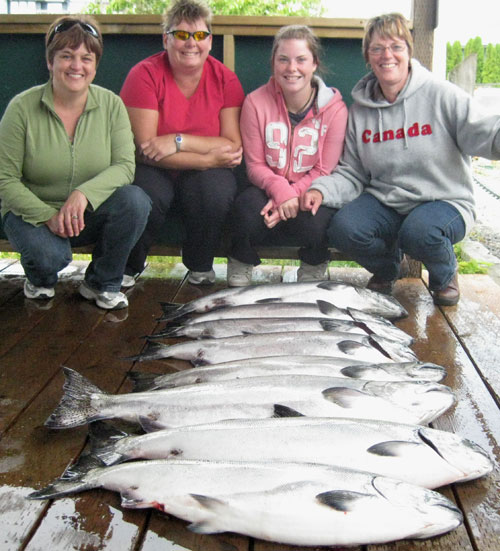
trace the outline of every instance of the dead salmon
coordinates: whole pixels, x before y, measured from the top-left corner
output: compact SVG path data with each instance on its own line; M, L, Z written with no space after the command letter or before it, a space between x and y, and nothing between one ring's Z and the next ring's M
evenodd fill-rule
M68 368L64 368L66 379L63 396L59 405L46 421L46 426L59 429L83 425L97 420L117 418L133 421L156 428L164 428L213 422L225 419L268 418L275 416L345 417L391 420L415 424L431 422L454 404L453 391L440 383L414 382L379 382L304 375L288 375L259 377L190 385L175 388L136 393L110 395L105 393L77 372Z
M339 308L351 308L393 319L407 316L407 312L395 298L361 287L327 281L322 282L266 284L235 288L227 288L197 299L182 305L174 305L169 309L164 307L164 320L173 320L194 313L200 313L228 306L235 306L245 304L261 304L275 302L310 302L325 301Z
M324 376L382 381L417 381L440 382L446 377L446 368L432 363L415 361L411 362L373 364L341 358L314 356L272 356L274 357L251 358L207 366L199 366L173 373L161 374L134 371L127 374L134 381L134 391L146 391L164 388L171 388L184 385L270 375L296 374Z
M189 341L169 345L161 343L150 344L149 348L137 355L124 359L138 362L171 358L175 358L189 361L194 365L207 365L248 358L289 355L312 356L327 356L372 362L372 363L394 361L400 362L417 360L416 356L408 346L374 335L366 335L331 331L303 332L294 332L263 334L254 334L223 338Z
M170 458L245 461L280 461L313 462L361 470L395 478L429 488L475 479L491 472L493 465L486 452L476 444L453 433L421 426L384 421L340 418L293 417L288 418L227 420L213 423L167 429L140 435L129 435L103 422L91 424L90 432L93 445L92 454L108 465L129 460L144 459L166 459Z
M155 461L137 461L109 467L71 468L60 478L47 487L29 495L29 499L48 499L95 488L104 488L121 493L121 506L136 509L152 507L190 522L190 530L199 533L231 531L264 539L296 545L356 545L386 542L404 538L427 538L456 528L462 521L462 514L451 501L435 491L371 473L316 464L281 462L251 462L159 460Z

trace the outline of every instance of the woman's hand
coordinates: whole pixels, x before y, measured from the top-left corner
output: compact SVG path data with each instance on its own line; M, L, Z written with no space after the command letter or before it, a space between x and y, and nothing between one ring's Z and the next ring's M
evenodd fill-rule
M140 144L139 151L140 154L149 160L157 162L164 158L174 154L177 150L175 140L173 134L167 134L169 135L157 136Z
M297 216L299 209L299 198L293 198L284 202L277 208L273 206L273 201L269 200L263 208L260 213L264 217L264 221L267 227L270 229L277 225L281 220L285 221L291 218L295 218Z
M64 238L78 236L85 227L84 218L84 213L89 201L82 192L76 190L71 193L66 201L57 214L48 219L45 223L54 234Z
M321 205L323 198L323 194L319 191L314 189L308 191L301 196L300 204L301 210L306 211L311 211L311 215L315 215Z
M209 155L211 159L210 168L234 168L240 164L242 160L243 150L241 146L234 152L232 146L228 145L224 145L211 149Z

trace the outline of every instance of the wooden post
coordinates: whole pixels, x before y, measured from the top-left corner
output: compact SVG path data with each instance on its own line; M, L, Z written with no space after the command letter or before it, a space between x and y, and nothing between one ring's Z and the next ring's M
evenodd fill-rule
M438 20L438 4L439 0L413 0L413 12L412 16L413 24L414 50L414 57L419 60L422 64L430 70L432 69L434 38L434 31L437 26Z

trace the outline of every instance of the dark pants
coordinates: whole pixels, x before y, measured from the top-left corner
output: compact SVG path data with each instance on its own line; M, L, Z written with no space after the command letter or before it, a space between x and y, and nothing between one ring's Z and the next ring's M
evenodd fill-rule
M311 265L317 265L329 259L326 231L335 210L322 206L314 217L309 211L299 211L297 217L286 221L280 221L274 228L270 229L266 226L260 212L268 201L265 191L251 184L235 200L231 222L232 235L230 256L246 264L259 265L260 259L255 250L256 246L264 244L279 244L292 240L293 244L300 245L299 256L300 260Z
M446 287L454 276L457 266L453 245L463 239L465 232L465 225L462 217L454 206L444 201L435 201L423 203L406 214L399 214L393 209L383 204L371 194L364 192L361 196L344 206L332 219L328 232L330 244L342 251L349 253L355 260L369 271L382 279L389 280L395 279L399 274L399 267L402 253L406 253L414 259L423 262L429 273L429 286L431 290L440 290Z
M95 244L92 255L92 260L86 271L85 278L90 287L98 291L119 291L128 255L145 227L150 208L150 198L135 186L126 185L119 188L94 211L86 210L85 215L85 227L78 237L63 238L52 233L46 225L35 226L23 221L21 217L9 212L5 215L3 222L5 232L13 246L21 255L21 263L30 282L36 286L51 288L55 286L58 278L57 273L68 265L72 259L72 247Z
M169 212L174 203L180 209L186 230L186 237L182 245L183 262L188 269L194 271L209 271L212 267L214 257L220 245L223 229L237 190L236 180L232 170L223 168L202 171L192 170L176 172L141 164L137 164L134 183L145 191L152 200L153 205L145 231L130 254L125 273L131 275L142 271L149 250L153 243L161 237L161 233Z

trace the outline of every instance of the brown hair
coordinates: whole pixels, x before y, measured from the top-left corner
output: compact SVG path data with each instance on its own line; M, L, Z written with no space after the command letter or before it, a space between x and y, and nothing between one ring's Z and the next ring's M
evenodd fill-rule
M369 62L369 54L368 50L375 33L384 38L398 38L404 40L407 45L410 59L413 54L413 39L406 19L400 13L390 13L371 18L367 23L365 28L365 32L362 45L363 53L366 62Z
M305 40L309 49L312 54L314 63L317 65L317 71L321 71L322 67L320 58L321 54L321 44L319 39L308 26L300 25L290 25L281 28L277 33L274 38L271 55L271 65L273 68L275 55L281 41L292 39Z
M189 22L193 22L201 18L205 23L209 31L211 31L212 12L207 4L202 0L174 0L165 13L163 17L163 21L162 26L164 34L165 33L184 20Z
M51 25L45 37L46 55L47 61L51 64L53 63L55 52L68 47L72 49L77 49L83 43L88 51L95 53L96 59L96 65L98 64L103 52L103 44L102 35L98 23L91 15L79 15L67 15L57 18ZM64 31L56 32L56 27L60 24L75 22L71 27ZM98 37L94 36L88 32L78 23L87 24L97 31Z

